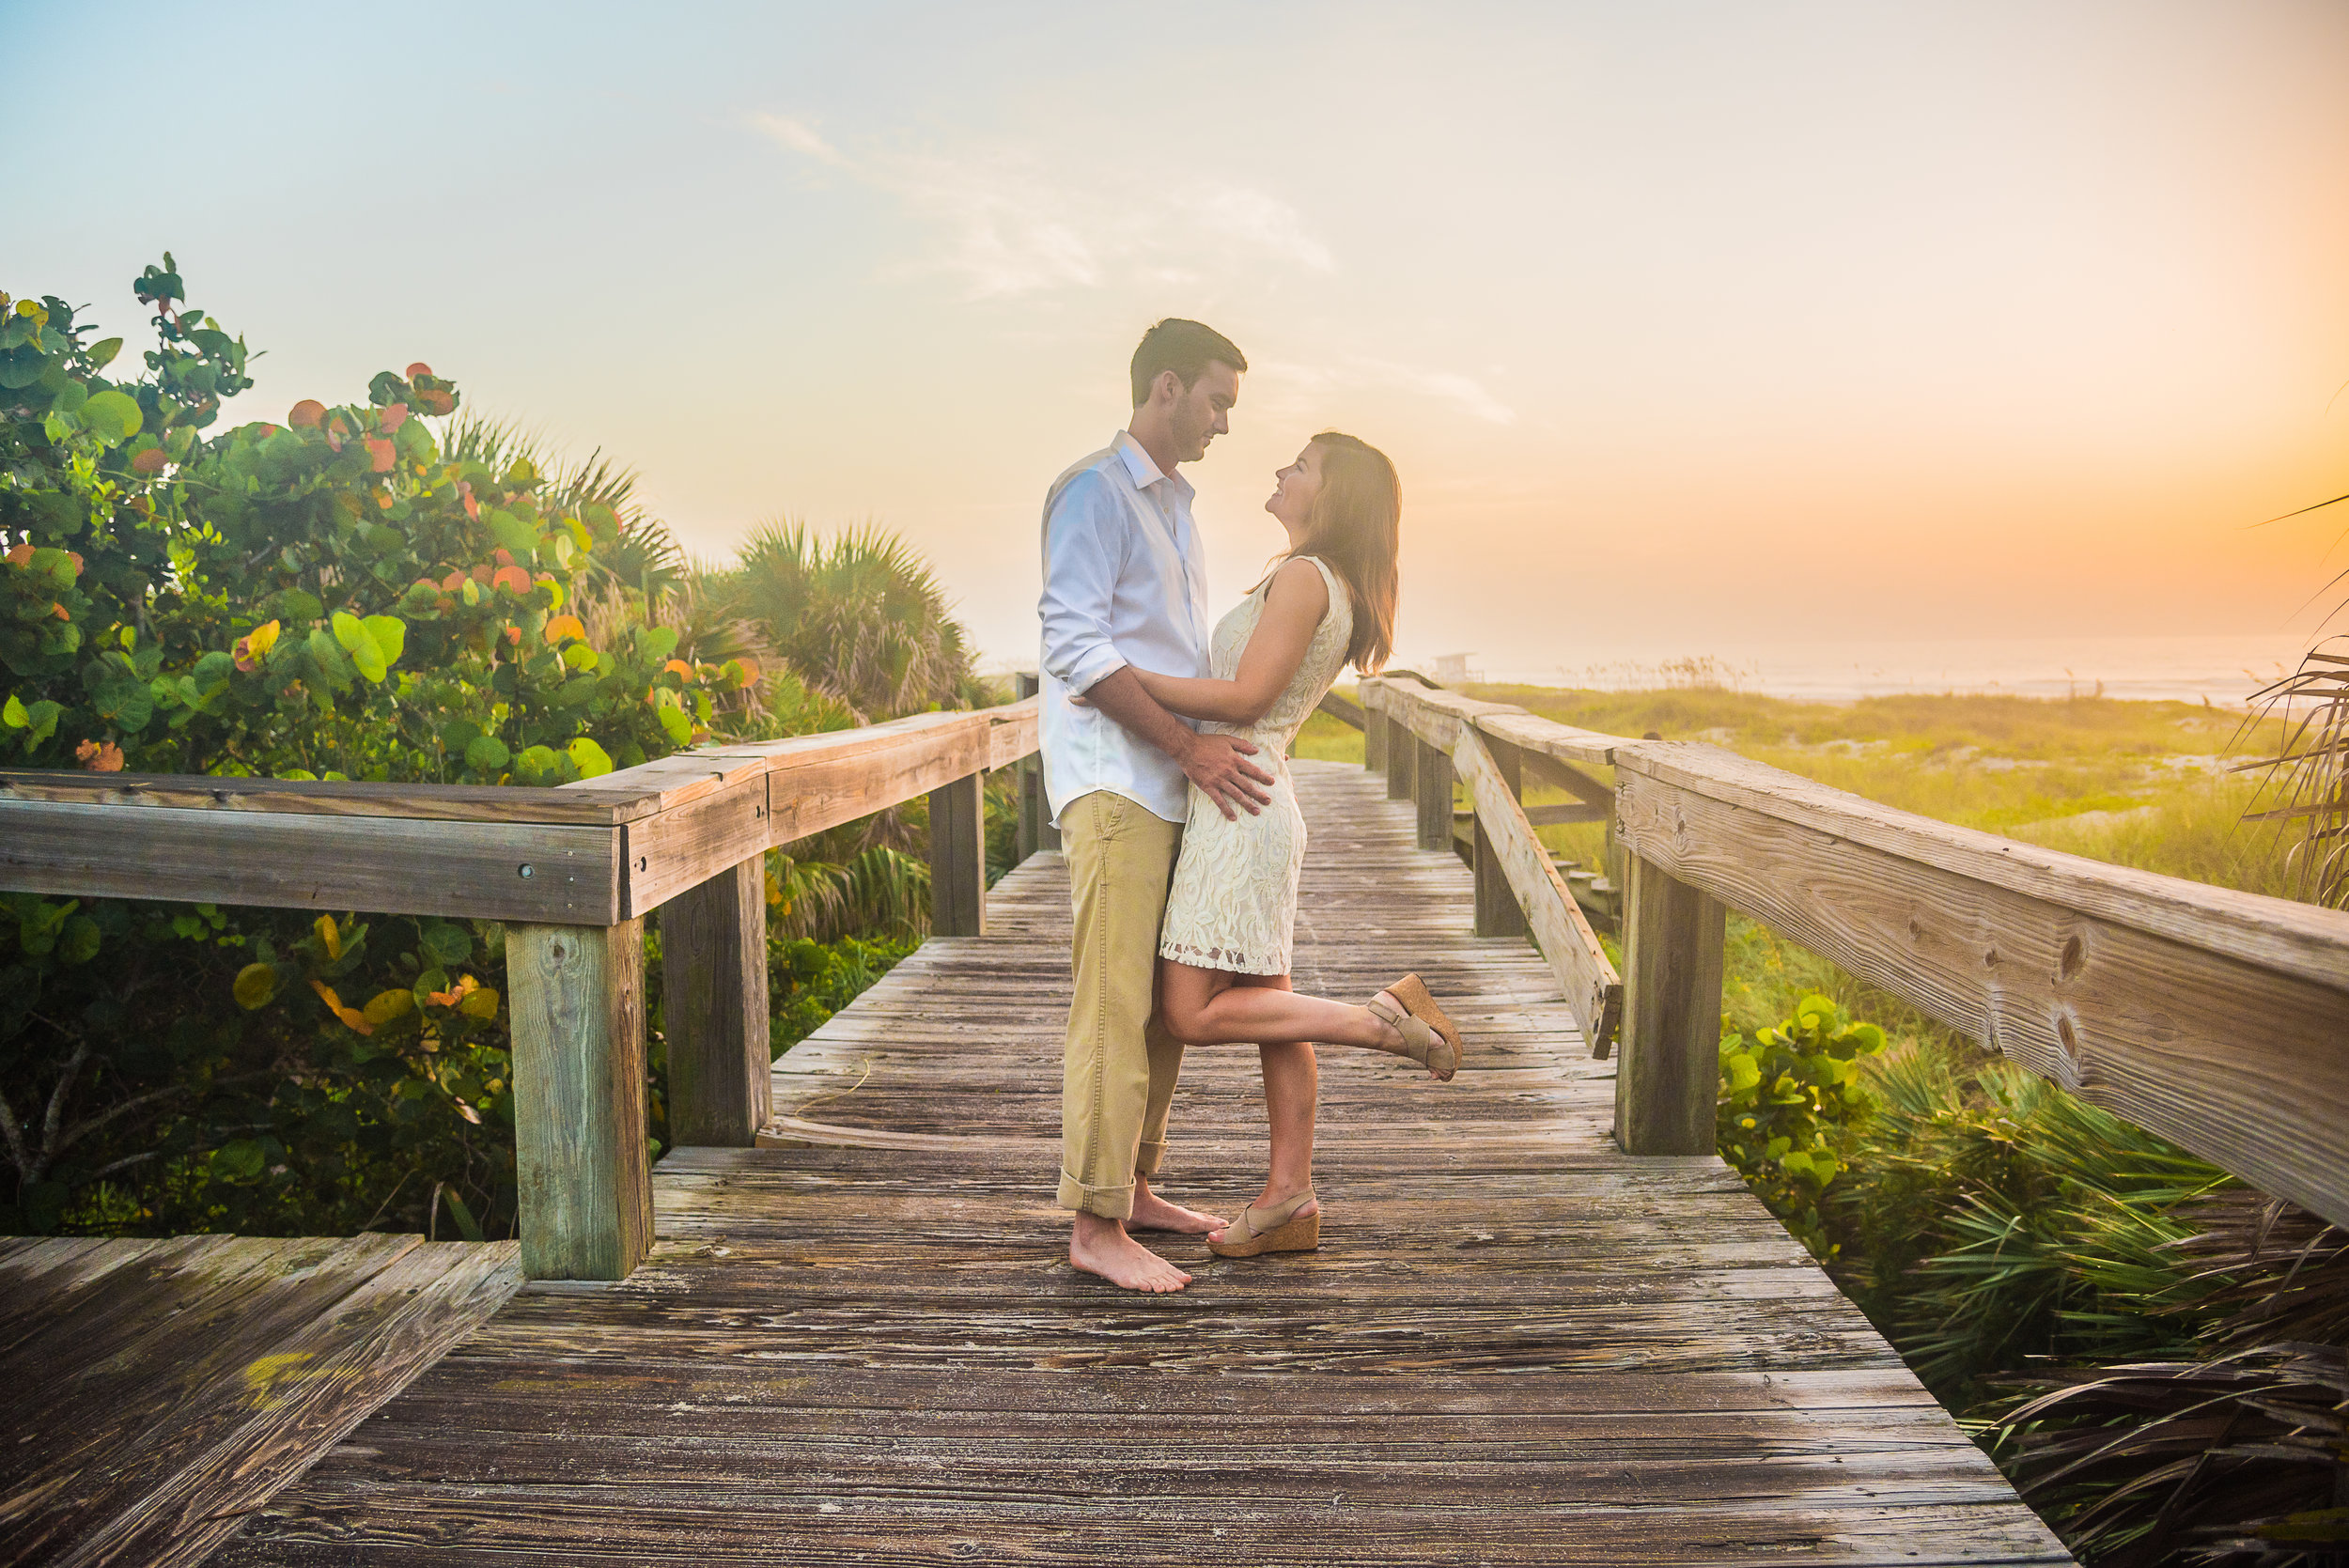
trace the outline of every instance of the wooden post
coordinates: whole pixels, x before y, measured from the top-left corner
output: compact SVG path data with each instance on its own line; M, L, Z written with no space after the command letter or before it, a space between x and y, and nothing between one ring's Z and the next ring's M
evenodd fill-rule
M1375 712L1365 712L1363 728L1365 769L1382 772L1388 766L1390 722L1385 715Z
M1453 770L1448 754L1423 740L1414 739L1413 787L1418 809L1418 846L1423 849L1449 850L1453 847Z
M1615 1099L1615 1136L1620 1148L1631 1155L1701 1155L1714 1152L1726 909L1721 904L1635 853L1626 855L1628 884L1625 891L1626 1005Z
M1059 831L1052 822L1049 797L1045 788L1041 752L1025 756L1018 765L1019 771L1019 823L1016 852L1020 861L1039 851L1058 853L1062 847ZM1021 699L1040 693L1040 675L1022 671L1017 675L1017 690Z
M1476 816L1473 844L1474 904L1474 934L1481 937L1522 937L1528 933L1527 919L1479 810ZM1521 750L1516 746L1483 737L1483 741L1511 797L1521 799Z
M770 1055L764 855L744 861L668 902L661 910L668 1077L668 1124L673 1145L750 1147L770 1115Z
M983 774L968 774L928 793L930 849L933 893L932 934L942 938L984 935L985 864Z
M1387 748L1387 798L1392 801L1414 798L1414 773L1419 746L1413 734L1402 722L1390 719L1389 740Z
M526 1278L559 1280L615 1280L627 1277L652 1244L652 1216L648 1176L642 919L605 927L513 924L506 940L515 1096L521 1253Z

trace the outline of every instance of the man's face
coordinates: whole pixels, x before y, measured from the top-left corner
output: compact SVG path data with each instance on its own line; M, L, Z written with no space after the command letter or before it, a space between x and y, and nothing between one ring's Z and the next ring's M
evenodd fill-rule
M1229 431L1228 412L1237 401L1240 374L1228 365L1215 361L1178 397L1170 418L1178 461L1189 462L1202 458L1213 438Z

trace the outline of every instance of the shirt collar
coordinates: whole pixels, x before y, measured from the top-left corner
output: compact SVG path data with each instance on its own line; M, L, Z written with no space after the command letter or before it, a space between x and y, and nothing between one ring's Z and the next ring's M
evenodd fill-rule
M1169 474L1162 472L1129 430L1120 429L1112 444L1124 462L1137 489L1146 489L1149 486L1161 480L1169 481L1179 494L1188 500L1194 494L1193 488L1178 474Z

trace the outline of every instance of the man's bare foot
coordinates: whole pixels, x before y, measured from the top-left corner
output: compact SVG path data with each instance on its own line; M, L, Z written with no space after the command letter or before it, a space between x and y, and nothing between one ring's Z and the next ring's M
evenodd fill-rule
M1295 1187L1284 1189L1276 1189L1268 1183L1264 1192L1249 1205L1260 1210L1268 1209L1286 1202L1303 1188ZM1319 1212L1317 1196L1299 1207L1290 1219L1300 1219ZM1211 1241L1223 1240L1224 1227L1221 1226L1208 1236Z
M1218 1217L1177 1204L1150 1192L1138 1185L1131 1214L1126 1222L1128 1231L1153 1231L1190 1234L1204 1234L1222 1228L1230 1222Z
M1180 1291L1191 1280L1190 1276L1132 1239L1121 1222L1081 1211L1075 1216L1068 1258L1075 1268L1097 1275L1124 1289L1155 1294Z

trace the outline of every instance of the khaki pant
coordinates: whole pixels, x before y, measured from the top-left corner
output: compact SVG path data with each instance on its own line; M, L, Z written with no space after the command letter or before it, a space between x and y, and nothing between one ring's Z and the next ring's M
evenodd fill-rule
M1064 1092L1064 1157L1058 1201L1061 1206L1123 1220L1132 1210L1135 1176L1155 1174L1165 1149L1167 1118L1184 1048L1156 1020L1154 988L1160 924L1183 829L1120 794L1096 790L1064 807L1059 818L1072 891L1074 997L1066 1037Z

